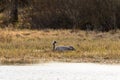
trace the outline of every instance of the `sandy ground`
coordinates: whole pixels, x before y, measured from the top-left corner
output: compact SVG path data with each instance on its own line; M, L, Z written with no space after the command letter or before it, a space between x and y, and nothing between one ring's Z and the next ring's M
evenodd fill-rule
M120 80L120 65L109 65L101 64L85 63L64 63L53 62L49 63L45 63L30 65L12 66L14 65L8 66L0 66L0 80Z

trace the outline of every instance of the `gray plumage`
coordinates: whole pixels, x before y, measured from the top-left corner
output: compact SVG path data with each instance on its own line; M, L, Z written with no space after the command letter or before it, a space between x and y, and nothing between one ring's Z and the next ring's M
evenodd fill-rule
M56 48L56 43L58 42L54 41L53 42L53 51L71 51L76 49L72 46L57 46Z

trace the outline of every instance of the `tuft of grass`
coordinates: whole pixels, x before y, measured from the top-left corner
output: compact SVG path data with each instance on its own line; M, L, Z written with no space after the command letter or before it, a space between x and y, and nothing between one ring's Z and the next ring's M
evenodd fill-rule
M115 62L119 62L120 60L120 35L119 37L120 31L115 32L117 33L111 34L111 32L107 32L101 33L102 32L97 33L93 31L94 32L89 32L87 36L85 31L83 31L79 30L75 32L73 32L70 30L54 30L50 29L42 30L26 30L0 29L0 63L3 64L20 64L33 63L41 61L64 61L87 62L110 62L114 61ZM52 49L52 44L51 44L53 40L55 40L59 43L56 45L66 45L64 46L70 45L74 46L76 50L75 51L61 52L53 52Z

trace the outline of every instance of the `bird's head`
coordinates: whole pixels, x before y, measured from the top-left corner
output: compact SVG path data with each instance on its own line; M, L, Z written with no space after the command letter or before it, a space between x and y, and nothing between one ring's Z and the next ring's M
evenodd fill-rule
M58 42L55 41L54 40L52 44L54 45Z

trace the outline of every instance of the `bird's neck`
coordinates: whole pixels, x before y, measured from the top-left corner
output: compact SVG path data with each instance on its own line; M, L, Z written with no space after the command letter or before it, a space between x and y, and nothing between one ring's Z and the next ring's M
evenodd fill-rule
M53 52L55 49L55 44L53 44Z

